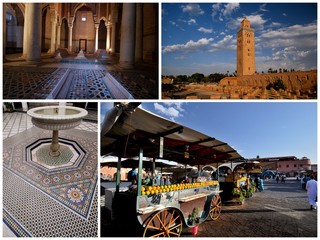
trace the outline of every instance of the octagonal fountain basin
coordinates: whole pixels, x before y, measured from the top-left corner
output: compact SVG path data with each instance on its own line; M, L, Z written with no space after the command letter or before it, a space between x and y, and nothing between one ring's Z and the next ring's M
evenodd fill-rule
M58 130L64 130L74 128L80 124L82 120L88 113L87 111L81 108L68 106L44 106L46 107L41 107L30 109L27 113L32 119L32 123L37 127L44 129L53 131L52 140L50 147L50 153L49 151L50 156L54 157L60 155L60 147L58 139Z

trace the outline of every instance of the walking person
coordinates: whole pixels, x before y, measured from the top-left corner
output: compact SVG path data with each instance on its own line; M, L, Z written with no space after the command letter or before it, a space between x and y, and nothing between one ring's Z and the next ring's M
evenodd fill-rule
M306 185L306 188L309 201L311 211L312 209L316 209L316 205L317 189L317 180L316 182L313 175L312 175Z
M260 191L259 186L259 182L258 177L255 177L254 181L256 189L256 193L258 191Z
M281 178L281 183L285 183L285 175L282 175Z
M260 177L259 182L260 191L263 191L264 189L264 185L262 177L261 179Z
M276 181L278 184L279 180L279 175L277 175L276 177Z

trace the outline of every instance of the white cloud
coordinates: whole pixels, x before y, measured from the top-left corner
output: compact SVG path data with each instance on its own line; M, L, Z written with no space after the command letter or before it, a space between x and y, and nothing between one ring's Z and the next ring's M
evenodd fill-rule
M175 21L171 21L170 19L169 23L174 26L177 26L177 23Z
M260 4L259 11L261 11L265 12L270 11L266 9L266 5L268 4L265 3L261 5Z
M201 27L197 29L199 30L198 31L205 33L209 33L208 34L213 32L213 31L210 27L210 29L202 27Z
M272 22L271 25L271 27L280 27L282 24L278 22Z
M236 41L233 37L232 35L226 35L224 38L216 43L211 44L211 45L213 48L208 51L210 52L216 52L220 50L236 50Z
M205 50L213 40L213 38L208 38L210 39L205 38L201 38L203 39L199 39L196 43L192 40L189 41L185 44L178 44L166 46L163 49L163 53L180 52L185 52L185 53L198 51Z
M239 8L240 8L240 4L238 3L229 3L225 5L224 4L224 9L222 9L222 12L223 16L227 17L229 16L235 11Z
M201 8L199 4L195 4L191 3L190 4L184 5L181 6L182 10L184 13L188 13L189 15L196 16L204 14L204 12Z
M268 21L262 17L264 16L260 14L255 14L257 15L249 15L245 17L250 21L250 26L256 30L258 29L262 29L264 28L264 24ZM233 29L239 29L242 21L243 19L243 17L239 17L235 19L230 19L228 23L227 24L228 28Z
M181 107L187 103L179 102L164 102L165 105L169 106L173 106L179 110L179 111L184 112L185 110Z
M224 21L225 18L230 18L232 14L240 8L240 4L238 3L230 3L226 4L216 3L217 4L212 4L212 12L211 14L213 21Z
M182 117L183 115L181 112L185 111L181 108L181 105L173 105L175 104L165 106L166 104L163 105L159 103L154 103L154 107L157 113L164 115L165 117L169 117L170 119L174 121L176 117L177 118Z
M196 20L195 19L191 19L189 20L188 21L188 25L192 25L196 24Z

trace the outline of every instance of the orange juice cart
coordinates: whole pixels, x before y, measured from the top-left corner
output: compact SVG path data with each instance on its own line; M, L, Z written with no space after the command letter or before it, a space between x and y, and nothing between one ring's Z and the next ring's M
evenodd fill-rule
M195 166L200 170L203 166L220 162L230 159L240 159L241 157L236 151L227 144L189 128L161 117L142 109L137 108L137 104L118 104L106 114L101 133L101 155L118 156L116 190L112 203L112 210L116 225L120 226L123 231L122 236L167 237L177 237L181 235L183 226L194 227L208 218L214 220L219 218L222 206L219 194L220 190L218 181L207 175L201 175L201 170L196 178L185 179L182 183L174 180L170 183L156 185L153 180L150 185L143 185L144 181L142 175L143 163L146 158L151 160L153 166L152 173L154 173L158 159L164 159L188 166ZM138 157L137 186L126 192L119 191L120 181L121 159Z
M222 191L221 197L223 201L233 200L235 199L242 204L245 200L245 198L251 197L254 190L254 184L249 177L251 173L256 173L259 169L261 173L261 171L259 166L255 163L254 163L248 161L244 162L232 162L222 164L218 167L219 177L219 181L220 187Z

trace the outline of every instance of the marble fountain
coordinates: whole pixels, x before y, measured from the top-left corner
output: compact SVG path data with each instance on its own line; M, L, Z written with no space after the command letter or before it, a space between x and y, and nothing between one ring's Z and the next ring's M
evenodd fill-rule
M60 147L59 138L59 131L64 130L71 129L76 127L80 124L82 120L88 113L87 111L81 108L68 106L47 106L43 107L39 107L31 109L26 113L32 118L32 122L36 127L47 130L52 130L52 138L48 148L48 143L44 144L38 145L36 152L42 151L40 156L54 160L58 159L63 152L68 152L72 146L65 146L62 148ZM45 146L47 150L43 150Z

